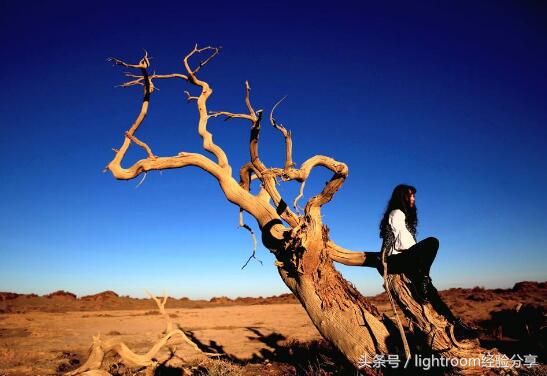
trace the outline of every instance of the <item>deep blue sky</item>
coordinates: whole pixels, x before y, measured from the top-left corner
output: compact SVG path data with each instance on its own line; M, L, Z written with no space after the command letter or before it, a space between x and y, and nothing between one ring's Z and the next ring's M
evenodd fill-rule
M394 2L375 4L359 1L292 3L278 1L231 4L227 2L191 2L180 5L158 2L1 2L2 67L0 161L3 172L0 187L0 291L47 293L62 288L83 295L108 289L141 297L144 289L191 297L272 295L287 292L273 265L273 257L261 245L257 251L264 265L253 262L244 270L239 269L253 248L249 234L238 228L237 208L225 200L216 182L204 172L190 168L150 174L138 189L138 180L123 183L102 172L139 109L142 90L113 88L123 81L123 70L104 61L111 55L136 63L146 48L158 73L182 72L181 58L197 43L223 46L220 56L200 72L215 90L208 108L243 112L243 81L250 80L255 108L269 109L282 95L289 95L276 116L293 133L295 161L299 163L315 154L329 155L350 165L350 174L345 185L323 212L335 242L356 250L379 250L377 226L392 188L402 181L416 186L420 221L418 238L434 235L442 244L431 274L438 288L462 286L508 287L518 280L547 280L546 124L547 10L540 2ZM183 90L196 90L180 81L157 82L161 91L154 93L148 118L137 134L162 156L201 149L194 104L186 104ZM247 160L248 123L210 121L215 141L227 151L235 171ZM343 273L365 294L380 293L382 281L374 269L340 267ZM271 127L264 127L260 142L263 159L269 166L282 164L283 140ZM305 193L308 198L330 177L326 171L314 171ZM296 185L280 187L287 201L293 201Z

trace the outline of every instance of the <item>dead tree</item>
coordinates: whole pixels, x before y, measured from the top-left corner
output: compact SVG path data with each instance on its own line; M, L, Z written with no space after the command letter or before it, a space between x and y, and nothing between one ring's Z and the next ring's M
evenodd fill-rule
M240 208L240 225L253 232L241 219L244 212L252 216L260 228L262 242L276 257L276 265L281 278L298 299L323 337L339 349L356 367L365 355L370 359L377 354L403 354L400 332L396 325L373 305L334 268L333 261L347 265L362 266L367 252L347 250L330 239L328 227L323 223L321 212L323 206L329 203L342 186L348 174L348 165L327 156L316 155L306 160L298 168L292 157L292 134L274 119L273 113L268 117L271 124L285 139L285 163L279 167L267 167L259 156L259 137L264 116L262 111L254 109L251 100L249 83L245 83L244 99L247 112L209 111L206 104L213 92L209 84L198 77L199 71L219 54L219 47L196 47L183 58L184 73L161 74L149 73L150 62L147 54L135 65L114 58L110 59L114 64L136 70L136 74L128 73L129 81L120 86L127 87L138 85L143 87L144 95L140 112L131 127L126 131L122 146L115 150L115 157L106 167L116 179L129 180L152 171L196 166L205 171L217 180L227 200ZM137 137L136 133L146 117L156 80L181 79L199 90L195 96L186 91L188 102L196 103L199 115L198 132L203 141L203 147L209 154L182 151L173 156L157 156L148 145ZM484 350L475 342L459 343L452 334L452 326L429 305L419 305L412 295L408 280L401 276L389 276L389 290L409 321L413 332L421 336L427 347L438 356L468 358L480 358ZM233 176L232 167L224 150L216 144L208 127L209 120L220 117L226 120L239 119L250 124L249 161L239 169L239 182ZM297 205L311 171L318 166L332 171L332 176L321 191L307 201L301 214ZM301 185L300 195L293 202L294 212L289 206L276 187L279 182L298 181ZM122 166L123 159L132 143L144 149L148 156L127 167ZM476 365L468 367L456 367L459 373L481 372ZM251 193L251 184L254 180L261 186L256 194ZM192 62L199 55L205 56L197 64Z

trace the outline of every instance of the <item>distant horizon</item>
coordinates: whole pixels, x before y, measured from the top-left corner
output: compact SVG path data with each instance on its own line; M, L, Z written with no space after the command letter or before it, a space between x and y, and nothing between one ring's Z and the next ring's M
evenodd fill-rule
M129 294L119 294L116 290L110 289L87 294L78 294L72 291L64 289L60 289L46 293L25 292L9 291L0 291L0 293L13 293L21 295L36 295L40 297L45 297L52 294L61 292L73 294L79 299L89 296L99 295L108 292L112 292L121 297L127 297L137 299L149 299L149 297L144 290L142 295L137 296ZM231 300L250 298L263 298L265 299L287 294L295 296L288 289L287 292L282 292L278 294L269 295L247 296L233 296L221 294L222 295L215 295L208 297L201 297L179 296L179 297L171 295L167 292L168 298L177 299L181 299L186 298L192 300L203 300L208 301L215 298L227 298ZM541 283L547 283L547 280L523 280L514 282L512 286L508 287L504 287L498 286L499 287L475 286L456 286L440 289L438 291L442 291L455 288L471 289L476 288L482 288L490 290L497 289L512 289L516 284L524 282ZM163 296L163 292L157 292L149 291L157 296ZM377 294L369 295L364 295L367 297L377 296L385 291L381 291Z

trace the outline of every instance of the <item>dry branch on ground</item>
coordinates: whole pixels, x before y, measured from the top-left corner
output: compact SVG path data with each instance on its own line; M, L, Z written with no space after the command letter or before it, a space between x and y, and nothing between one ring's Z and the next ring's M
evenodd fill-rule
M93 341L89 351L88 359L78 368L72 371L65 373L65 376L74 376L78 375L87 376L111 376L109 372L100 369L107 354L111 352L117 355L126 367L137 368L144 368L147 375L153 375L160 363L157 358L159 351L164 347L168 347L173 355L176 351L176 345L173 340L178 339L190 345L197 353L201 353L205 356L218 356L222 354L202 352L199 348L185 333L181 328L173 329L173 324L170 317L165 310L165 305L167 301L167 294L161 300L147 291L147 293L156 304L160 313L166 321L166 328L163 335L150 349L146 354L138 354L134 352L118 338L109 338L103 339L100 334L93 336Z

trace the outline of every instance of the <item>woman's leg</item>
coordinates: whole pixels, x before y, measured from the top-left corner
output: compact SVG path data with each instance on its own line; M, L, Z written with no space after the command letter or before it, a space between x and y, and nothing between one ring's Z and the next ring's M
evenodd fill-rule
M423 240L407 250L399 254L389 256L387 260L389 274L406 273L416 286L418 293L418 298L422 303L429 302L438 313L442 315L450 322L454 324L456 332L463 338L475 338L479 335L475 328L469 326L456 317L448 306L442 299L436 289L433 285L429 276L429 271L438 251L439 243L436 238L431 237ZM383 268L380 252L366 252L365 259L363 266L373 267L377 268L378 272L383 276Z
M377 268L380 261L380 252L364 252L364 257L365 257L364 261L363 266L375 268Z
M417 243L405 252L412 251L417 258L418 271L425 275L429 275L431 266L436 256L439 246L439 241L433 237L429 237Z
M388 256L387 260L388 268L388 274L398 274L402 273L413 274L419 269L417 257L413 256L413 253L407 254L406 251L404 253ZM365 258L363 266L375 268L377 269L380 275L383 275L383 263L381 259L381 252L366 252Z
M448 306L442 299L436 288L431 283L428 290L428 298L430 303L436 311L438 313L445 317L450 323L454 325L454 330L457 337L470 339L479 337L479 333L477 328L469 325L462 321L461 319L454 315L450 308Z
M444 316L450 322L454 322L458 319L452 312L448 305L443 301L438 292L436 288L431 284L428 290L429 294L429 299L431 304L435 309L439 313Z
M423 275L429 275L430 268L436 256L439 244L437 238L429 237L417 243L410 248L398 254L388 256L387 260L388 274L397 274L404 273L409 275L413 275L419 273ZM383 275L383 266L380 252L366 252L365 261L363 266L376 267L381 275Z
M429 301L429 294L428 289L431 284L429 276L430 268L436 256L439 244L437 238L429 237L417 243L408 249L398 254L387 257L387 264L388 274L397 274L404 273L410 279L415 290L415 297L418 302L424 304ZM380 274L383 275L383 266L381 261L378 256L378 264L377 268Z
M418 283L422 285L421 287L422 293L426 295L426 299L438 313L444 316L449 322L453 324L458 335L464 338L475 338L478 336L478 332L473 328L469 326L456 316L442 299L436 288L433 285L430 277L429 276L430 269L438 251L439 243L437 239L432 237L429 237L416 244L419 248L416 253L419 258L419 275L422 275L424 279L418 278Z

